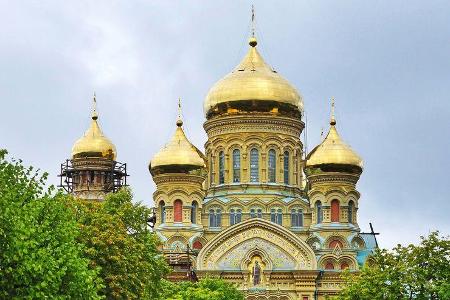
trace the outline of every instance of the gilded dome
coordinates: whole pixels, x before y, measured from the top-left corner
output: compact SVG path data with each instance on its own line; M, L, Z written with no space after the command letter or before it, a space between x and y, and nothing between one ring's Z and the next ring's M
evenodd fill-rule
M92 118L91 125L82 137L76 141L72 148L72 158L91 157L97 157L108 158L114 160L116 159L116 148L114 144L103 134L98 124L98 115L96 111L95 106L96 101L94 95L94 108L92 114Z
M296 109L301 112L303 109L303 102L302 98L295 88L285 79L270 67L264 60L257 49L257 42L254 37L249 40L250 47L248 52L244 58L234 70L216 83L209 91L204 102L204 112L207 117L215 109L221 104L228 105L232 103L245 101L266 102L275 102L288 105L290 107Z
M307 157L306 167L311 167L323 165L340 165L357 167L362 170L363 166L363 161L357 153L351 149L351 147L344 142L339 135L335 126L336 124L334 117L332 117L330 129L322 143L315 147Z
M204 155L194 145L189 142L182 128L183 122L179 119L176 124L177 126L175 133L171 139L159 152L155 154L150 163L149 168L152 173L156 169L163 169L169 172L181 170L184 171L188 171L206 167Z

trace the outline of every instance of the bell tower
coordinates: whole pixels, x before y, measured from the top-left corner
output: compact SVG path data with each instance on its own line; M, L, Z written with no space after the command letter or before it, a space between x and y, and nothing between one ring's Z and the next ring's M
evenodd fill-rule
M87 200L95 200L102 201L107 193L118 191L122 186L126 186L126 176L127 178L126 164L116 161L117 154L115 145L104 135L98 123L98 117L96 97L94 93L90 126L83 136L74 143L72 150L72 157L61 164L60 179L59 187L63 187L67 192L74 195L75 197Z

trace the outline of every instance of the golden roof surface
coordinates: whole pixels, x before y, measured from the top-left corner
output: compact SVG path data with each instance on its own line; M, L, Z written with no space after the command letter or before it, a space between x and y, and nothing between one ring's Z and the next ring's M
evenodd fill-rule
M256 39L253 37L249 40L250 48L248 52L244 58L236 68L213 86L208 93L204 102L204 109L205 115L219 104L237 101L249 100L266 101L274 101L292 105L296 107L301 111L303 110L303 99L294 87L267 64L259 53L256 47L257 43Z
M97 121L98 117L95 106L96 104L95 94L94 97L94 108L93 108L91 125L82 137L76 141L72 148L72 158L89 157L98 157L109 158L115 161L117 152L115 145L104 135L99 126Z
M308 156L306 164L307 167L314 166L331 164L340 165L347 165L360 167L362 170L363 166L363 160L356 152L351 149L351 147L344 142L339 135L335 126L336 122L333 113L330 125L330 129L327 135L320 145L315 147Z
M183 123L181 119L178 119L176 124L177 126L176 130L171 140L157 153L154 156L151 160L149 167L151 170L157 167L181 166L200 167L205 167L205 162L204 155L194 145L190 143L185 134L182 128Z

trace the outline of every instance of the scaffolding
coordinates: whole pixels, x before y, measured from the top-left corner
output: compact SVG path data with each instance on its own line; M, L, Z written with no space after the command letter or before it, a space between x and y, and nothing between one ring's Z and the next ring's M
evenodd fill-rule
M62 187L68 193L72 193L75 191L89 191L90 187L94 185L94 180L92 175L87 177L87 184L80 183L81 174L102 174L104 179L102 184L104 193L117 192L122 187L127 186L127 177L129 176L127 173L126 163L122 163L115 161L107 160L109 161L82 159L84 160L78 160L74 164L74 160L68 159L61 164L61 168L59 176L60 178L60 183L57 187ZM96 161L100 164L98 166L94 165ZM99 187L97 183L95 187Z

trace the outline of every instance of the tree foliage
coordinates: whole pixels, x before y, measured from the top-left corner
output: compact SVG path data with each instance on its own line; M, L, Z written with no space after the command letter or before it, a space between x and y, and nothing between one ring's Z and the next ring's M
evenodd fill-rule
M51 298L100 299L97 293L101 286L100 282L97 278L98 268L88 268L89 260L83 257L83 245L77 241L79 234L79 229L73 214L65 205L67 197L59 193L55 193L53 188L45 190L46 173L42 175L31 167L24 167L21 160L6 161L6 150L0 150L0 299L30 299Z
M157 249L158 244L157 237L148 230L147 219L150 214L150 210L139 203L135 204L132 201L132 195L129 189L123 189L117 193L108 195L104 202L89 202L81 200L73 200L72 206L81 229L79 239L85 246L85 256L90 259L92 269L100 267L100 276L103 280L105 285L100 294L109 299L157 299L161 290L161 281L164 275L169 271L164 259Z
M337 299L346 300L385 299L394 299L398 300L403 299L450 299L450 242L449 237L440 237L438 232L433 232L427 237L421 237L421 243L417 246L413 245L403 246L399 245L391 251L385 250L378 250L371 258L371 263L366 265L359 273L351 273L347 272L344 276L346 280L346 285Z
M165 293L162 296L161 300L233 300L243 300L244 296L242 292L238 291L235 286L220 279L210 278L206 278L195 283L189 282L171 283L166 281L164 288Z

